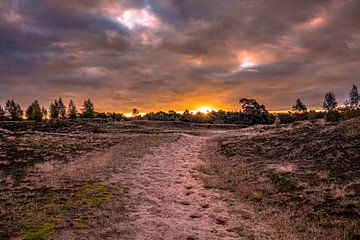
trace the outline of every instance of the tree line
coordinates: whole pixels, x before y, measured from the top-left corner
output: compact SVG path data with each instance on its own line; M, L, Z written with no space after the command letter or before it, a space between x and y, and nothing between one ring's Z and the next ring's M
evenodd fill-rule
M25 112L25 116L27 120L42 121L46 119L49 114L51 119L75 119L79 117L82 118L93 118L96 116L93 103L90 99L85 100L81 109L81 112L78 112L77 108L73 100L70 100L67 108L61 98L53 100L55 101L50 104L49 110L39 104L38 100L36 100L29 105ZM23 120L24 112L19 104L12 99L8 99L4 107L0 106L0 120L11 120L16 121Z
M71 99L66 107L61 97L50 104L49 109L40 106L39 102L36 100L29 105L25 112L25 116L27 120L41 121L45 119L49 116L52 119L66 119L89 118L103 118L115 121L136 119L139 120L162 121L177 121L199 123L228 124L273 124L276 118L280 123L290 123L300 120L308 120L324 118L328 121L338 121L360 116L360 95L357 86L353 85L349 93L348 99L344 103L345 107L339 107L334 92L330 91L325 94L322 104L323 111L319 112L312 110L308 110L307 106L303 103L301 99L297 99L292 107L292 110L287 113L281 113L273 114L268 111L265 106L259 103L254 99L243 98L238 101L242 109L238 112L230 111L213 111L206 114L201 112L193 113L186 109L183 113L178 113L172 110L165 112L163 111L146 113L145 115L141 116L138 109L134 108L132 112L132 117L126 117L120 113L99 113L95 112L94 105L90 99L85 100L79 112L75 104ZM20 105L10 98L6 103L4 108L0 105L0 120L11 120L18 121L23 119L24 113Z
M242 109L238 112L228 111L213 111L206 114L199 112L193 114L189 110L185 110L184 113L180 114L173 111L165 112L161 111L157 112L150 112L143 116L138 116L137 119L164 121L177 121L201 123L237 124L272 124L278 118L280 123L290 123L301 120L311 120L324 118L328 121L337 121L349 119L355 117L360 116L360 96L359 91L356 85L353 85L349 93L348 99L344 103L345 107L339 107L335 95L332 91L328 92L324 95L324 99L321 106L324 111L309 110L299 97L292 107L292 111L285 113L279 113L273 114L268 111L265 106L259 103L254 99L243 98L238 101Z
M336 97L333 91L330 91L325 94L324 99L322 103L322 107L324 110L324 116L326 120L332 122L349 119L351 118L360 116L360 96L359 92L358 87L354 84L350 90L347 100L344 103L344 107L339 107ZM307 111L306 105L298 98L296 102L293 106L293 110L294 110L301 114L306 115Z

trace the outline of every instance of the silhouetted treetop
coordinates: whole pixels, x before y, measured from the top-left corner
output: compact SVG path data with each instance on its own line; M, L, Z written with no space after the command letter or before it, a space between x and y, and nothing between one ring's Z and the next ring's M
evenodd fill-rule
M292 109L296 111L303 112L307 111L307 108L305 104L298 98L295 103L292 107Z
M72 101L74 100L70 100L70 101L68 105L68 117L71 119L75 119L77 118L77 114L78 114L76 106L74 102Z
M256 103L258 102L254 99L243 98L239 100L239 102L241 105L243 113L248 114L268 115L268 112L265 107L265 106L258 103Z
M9 114L12 120L21 120L23 115L23 111L18 103L17 103L12 99L8 100L7 101L5 107L6 112Z
M325 95L322 107L326 110L329 111L336 109L337 105L337 103L335 95L331 90L329 93L328 91Z
M357 108L359 107L360 97L359 91L356 85L353 85L349 93L349 98L348 103L351 108Z
M38 104L38 100L35 100L34 102L30 104L30 105L26 111L26 115L27 119L31 120L40 121L41 121L43 117L43 113L39 103Z
M95 116L94 106L90 99L88 99L84 101L82 111L82 117L85 118L94 118Z

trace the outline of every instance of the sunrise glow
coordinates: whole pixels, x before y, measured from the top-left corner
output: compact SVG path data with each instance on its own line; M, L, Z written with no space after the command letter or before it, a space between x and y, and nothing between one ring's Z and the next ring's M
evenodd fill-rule
M0 105L10 98L16 98L23 106L35 98L43 105L48 107L55 97L62 97L66 103L71 99L81 108L84 99L90 98L94 101L96 110L100 112L130 112L135 106L143 112L167 111L171 109L182 112L186 109L204 112L214 110L211 106L228 111L239 109L239 98L253 98L266 105L269 110L291 109L294 99L307 97L308 108L319 108L325 90L337 89L335 94L345 93L350 85L358 82L359 53L360 48L356 10L360 1L353 0L324 2L320 1L295 1L286 1L279 5L277 1L270 0L263 4L257 1L219 1L196 0L192 1L163 1L147 0L125 1L114 0L70 1L52 0L35 7L28 0L0 1L1 22L0 31L3 35L0 42L0 86ZM342 104L346 100L344 95L338 102Z
M198 112L205 113L205 114L209 113L213 111L216 111L216 109L210 106L202 106L200 107L195 110L194 111L194 112Z

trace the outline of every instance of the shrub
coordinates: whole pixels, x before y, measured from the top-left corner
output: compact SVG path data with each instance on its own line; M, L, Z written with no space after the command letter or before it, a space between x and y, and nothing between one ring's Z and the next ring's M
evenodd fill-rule
M360 117L360 108L345 108L343 111L343 119L345 120L350 119L356 117Z
M307 118L310 120L319 119L324 118L325 114L324 112L317 112L314 110L310 110L307 115Z
M326 111L325 117L326 121L331 122L337 122L341 120L342 119L342 115L339 111L335 110L331 110L327 112Z
M294 116L292 114L288 113L280 113L276 115L280 118L281 123L286 124L293 123L295 120Z

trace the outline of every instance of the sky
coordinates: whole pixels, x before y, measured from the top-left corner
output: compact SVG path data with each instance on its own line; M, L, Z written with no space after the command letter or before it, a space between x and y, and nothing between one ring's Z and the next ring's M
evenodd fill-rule
M0 105L4 105L6 99L13 98L25 108L31 101L38 99L42 105L48 106L54 98L61 97L67 102L72 99L80 106L85 98L92 98L97 111L130 112L135 106L142 112L165 110L181 111L207 106L217 109L239 110L239 98L254 98L271 110L289 109L297 98L301 98L308 108L320 108L324 94L328 91L334 91L339 103L344 102L352 84L360 85L360 0L354 0L144 0L1 0L0 5Z

